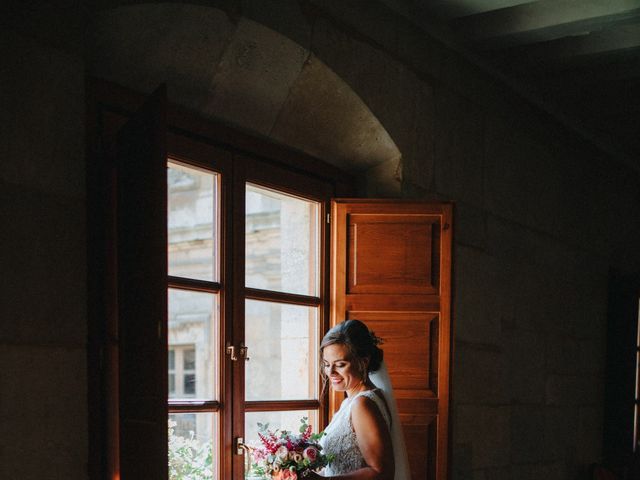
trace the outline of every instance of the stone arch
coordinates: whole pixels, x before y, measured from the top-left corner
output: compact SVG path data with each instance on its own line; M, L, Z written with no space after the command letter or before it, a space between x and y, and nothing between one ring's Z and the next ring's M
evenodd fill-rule
M399 172L401 153L386 129L352 88L314 54L288 37L246 17L233 18L220 9L189 3L162 3L125 6L96 12L91 26L87 62L89 73L143 92L151 91L158 83L167 82L170 100L209 118L214 118L312 155L366 179L374 179L367 193L387 195L399 194L400 188Z

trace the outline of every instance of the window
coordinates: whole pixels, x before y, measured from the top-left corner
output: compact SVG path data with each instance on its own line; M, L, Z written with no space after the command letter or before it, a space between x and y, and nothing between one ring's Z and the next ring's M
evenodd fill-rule
M169 399L196 397L197 388L196 387L196 351L194 346L173 346L170 344L168 351L168 371ZM201 371L199 376L203 377L205 373Z
M169 446L169 478L178 478L192 466L204 465L206 474L218 478L225 476L224 445L230 442L249 444L257 441L257 422L295 430L305 416L319 430L325 420L319 403L318 342L326 323L324 276L321 267L326 230L321 222L332 190L328 184L259 160L214 148L184 150L184 140L181 146L169 151L167 165L167 210L168 294L167 363ZM183 456L184 445L190 445L192 456ZM227 430L219 427L232 424Z
M331 323L354 315L384 334L389 357L395 359L405 404L401 406L415 450L409 452L415 477L446 477L451 221L451 206L375 200L329 202L334 197L352 197L351 180L333 167L214 123L204 123L174 111L168 132L163 126L162 90L156 93L139 109L138 96L112 96L114 86L92 93L100 99L92 106L97 119L87 136L98 139L94 152L96 161L89 164L91 236L91 279L90 370L102 373L90 386L92 478L199 478L191 471L195 465L203 478L240 480L248 473L240 444L255 441L257 422L294 430L304 416L320 431L341 398L331 396L328 407L319 403L318 342ZM425 338L417 352L402 349L406 336ZM329 205L334 235L329 252ZM404 364L414 370L405 375ZM377 255L380 249L393 255Z
M635 453L640 447L640 295L638 295L637 302L638 311L636 321L636 347L635 364L636 368L635 377L635 387L634 410L634 415L633 452Z

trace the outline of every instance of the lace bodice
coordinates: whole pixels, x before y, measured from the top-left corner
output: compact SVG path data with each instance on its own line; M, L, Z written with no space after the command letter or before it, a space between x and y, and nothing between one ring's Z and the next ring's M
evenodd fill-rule
M389 428L390 421L387 409L383 399L373 390L367 390L357 394L352 398L345 399L325 430L325 435L320 442L323 448L323 453L335 455L332 463L324 469L324 475L329 476L347 473L366 466L357 442L357 438L351 423L351 407L356 397L365 396L375 402Z

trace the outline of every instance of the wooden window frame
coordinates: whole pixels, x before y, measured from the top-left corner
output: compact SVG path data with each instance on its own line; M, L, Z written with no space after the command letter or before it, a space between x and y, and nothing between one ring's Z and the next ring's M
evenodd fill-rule
M603 464L615 472L623 472L639 458L640 452L638 445L640 438L640 369L639 364L640 348L638 344L640 324L639 314L640 292L640 275L627 273L612 269L609 273L608 300L606 335L606 359L604 375L606 379L604 393Z
M637 312L636 325L636 333L635 378L634 401L634 416L633 449L632 447L633 453L637 455L640 450L640 291L637 292L636 299Z
M250 182L320 201L321 246L319 264L321 273L318 297L244 288L244 271L226 259L220 264L220 282L211 282L174 277L167 277L167 287L219 294L221 311L241 315L244 310L243 302L247 299L265 300L288 304L313 306L320 309L319 319L321 332L328 328L328 230L324 221L331 196L352 196L355 189L354 179L338 169L319 160L247 134L216 121L204 120L181 108L169 106L167 113L168 152L166 158L216 171L233 169L234 182ZM117 366L110 362L108 353L114 338L107 321L109 302L105 297L105 286L113 281L113 273L105 267L111 247L107 233L110 224L112 204L105 204L105 170L98 160L109 154L109 146L115 133L110 117L128 118L144 102L144 96L106 81L89 77L87 84L87 169L89 256L89 281L88 386L90 442L89 449L90 479L116 478L119 467L113 457L118 455L118 445L111 428L118 420L113 418L114 393L110 388L117 373ZM319 408L323 427L327 418L326 407L322 408L317 400L243 402L242 406L233 404L234 416L228 415L218 427L226 432L221 449L221 478L241 478L243 458L232 454L235 450L231 433L242 431L244 420L236 412ZM245 386L239 366L225 362L220 381L220 401L168 401L168 408L171 413L190 412L217 412L234 397L239 403L239 390ZM233 218L233 230L223 222L221 244L231 245L236 258L244 248L244 219ZM221 209L244 202L238 185L222 187ZM220 342L232 335L234 343L243 337L244 332L232 324L231 315L221 315L224 320ZM209 148L233 153L214 169L205 159ZM308 187L287 189L286 185L300 185L300 178L331 187L329 191L319 193ZM255 169L256 164L270 169ZM166 364L161 366L166 373ZM232 384L225 379L234 379Z

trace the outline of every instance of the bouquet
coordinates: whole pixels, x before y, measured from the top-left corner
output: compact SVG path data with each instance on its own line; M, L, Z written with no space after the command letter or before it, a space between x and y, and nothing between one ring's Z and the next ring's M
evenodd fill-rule
M333 456L322 454L322 448L318 443L324 434L323 432L314 434L311 426L307 424L308 417L302 417L298 434L284 430L268 430L268 424L258 423L260 444L252 449L252 455L253 459L252 468L253 473L266 478L270 477L274 480L296 480L300 477L305 477L309 471L321 469L331 462Z

